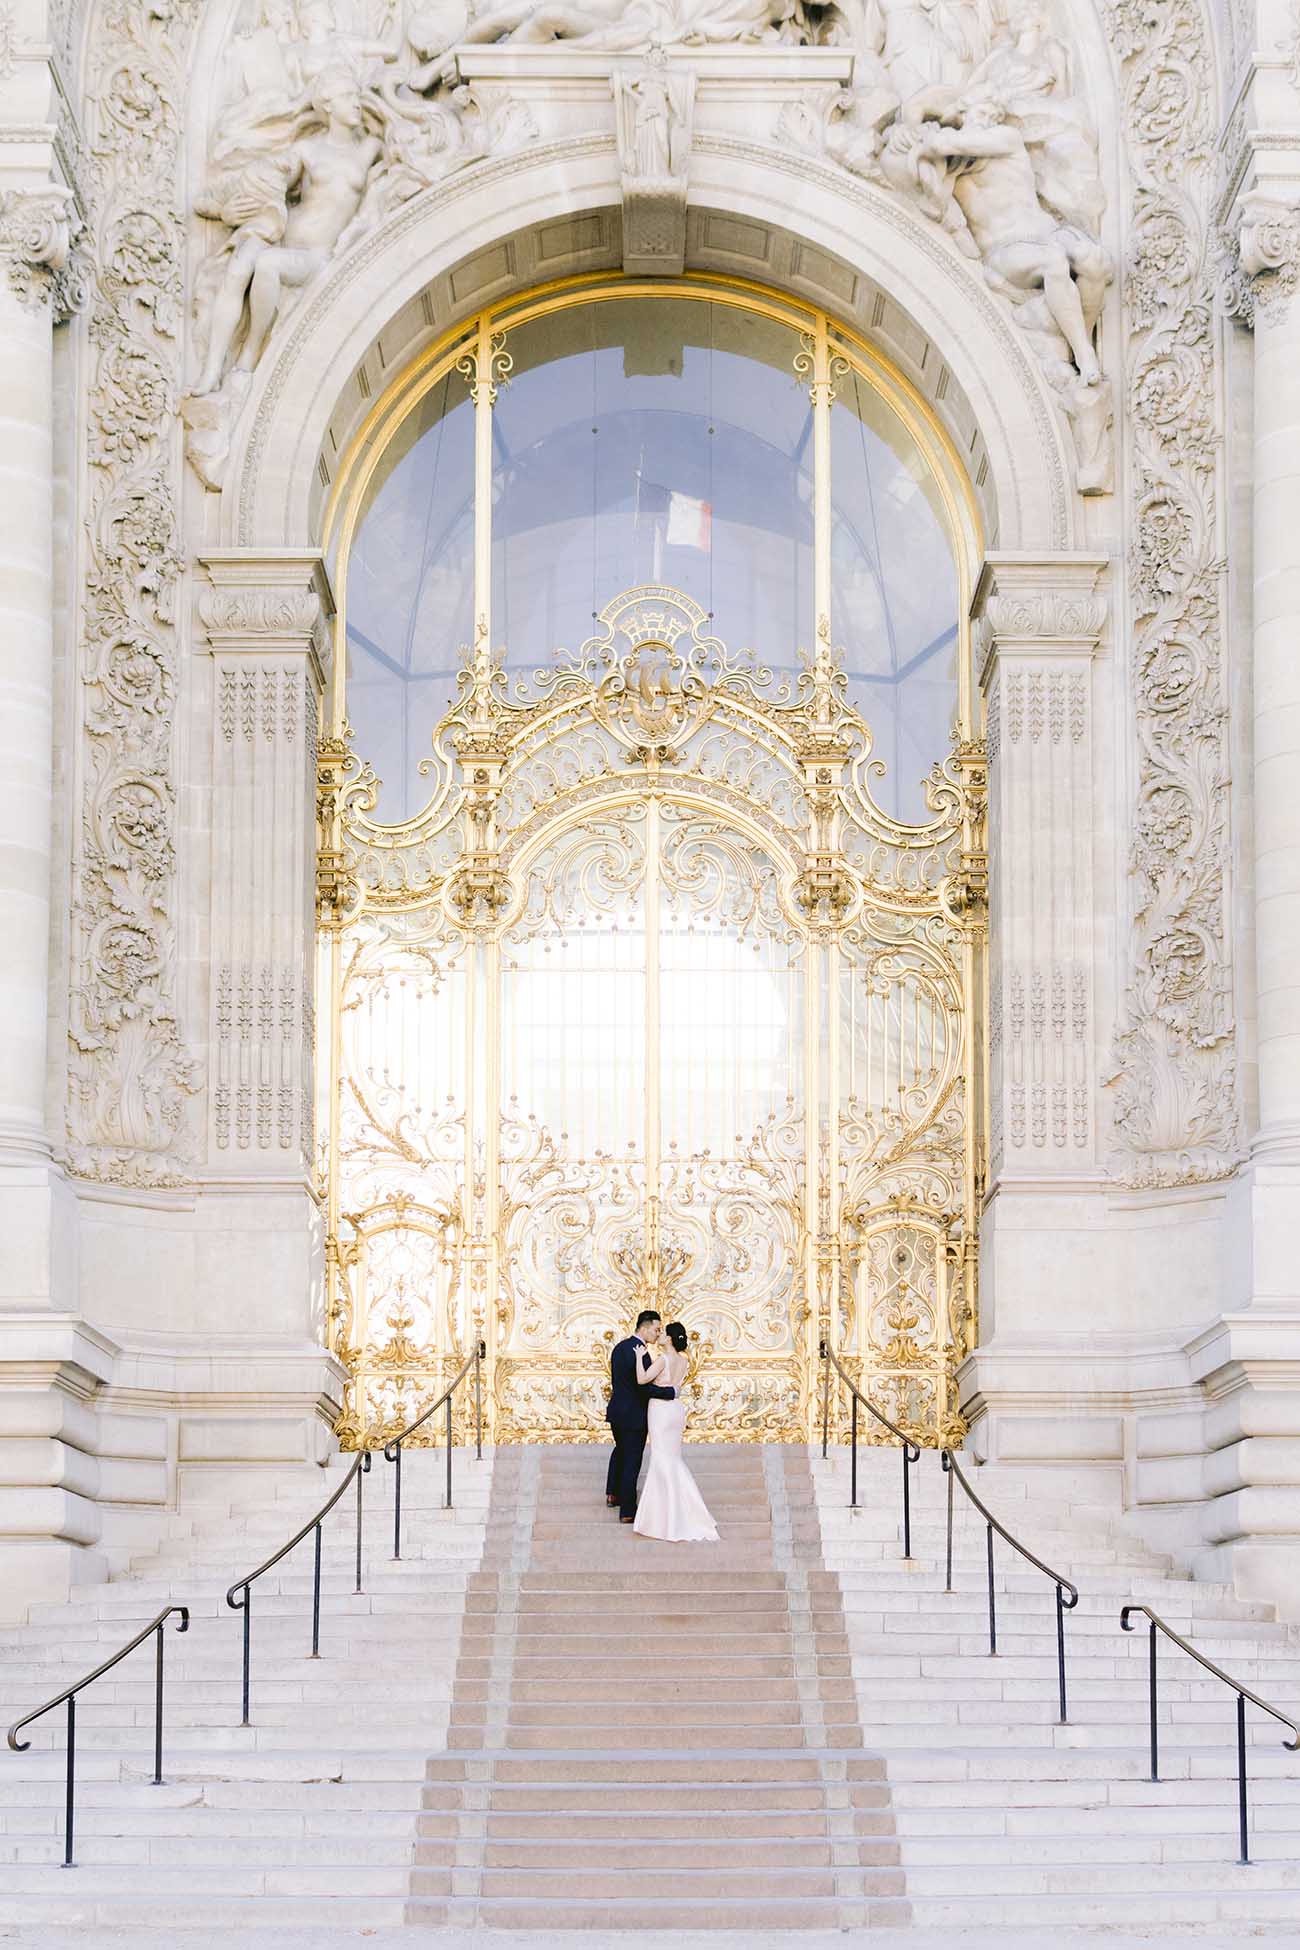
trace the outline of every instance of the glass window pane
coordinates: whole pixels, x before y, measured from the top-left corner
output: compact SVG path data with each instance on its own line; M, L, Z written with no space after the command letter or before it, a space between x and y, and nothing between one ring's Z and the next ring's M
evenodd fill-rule
M516 672L541 667L557 647L574 650L589 633L600 610L620 591L640 583L666 582L700 603L732 646L745 646L781 671L794 668L796 644L809 636L811 597L811 413L806 391L794 379L797 336L782 324L701 300L628 297L543 316L510 333L514 375L499 395L494 418L493 543L493 634Z
M887 770L872 786L881 807L902 820L919 822L928 816L920 783L933 764L948 752L955 713L958 629L956 565L937 485L921 451L893 410L855 371L838 381L832 416L832 588L834 641L844 646L850 699L872 727L875 753Z
M382 784L375 817L392 824L413 816L429 797L417 766L429 754L431 733L455 696L459 652L473 637L474 481L474 412L463 377L453 372L442 379L402 423L372 478L349 558L346 595L347 711L357 750L374 768Z

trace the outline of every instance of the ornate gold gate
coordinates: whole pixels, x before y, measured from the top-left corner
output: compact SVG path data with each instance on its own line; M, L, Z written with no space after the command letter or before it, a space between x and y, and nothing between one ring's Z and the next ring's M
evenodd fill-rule
M904 825L873 799L872 729L851 701L826 619L829 554L819 550L816 647L787 680L731 648L702 605L660 581L628 589L602 609L586 642L521 678L490 647L480 540L476 643L464 651L457 700L431 734L424 810L398 826L376 820L377 780L351 745L340 703L320 754L324 1168L330 1341L351 1374L343 1437L376 1439L413 1417L483 1335L495 1440L577 1440L601 1431L607 1348L645 1303L684 1321L696 1345L699 1398L691 1433L702 1439L801 1439L816 1423L818 1338L827 1335L886 1410L934 1442L956 1423L954 1370L974 1330L985 782L983 744L962 735L925 784L926 817ZM481 431L508 359L489 320L464 360ZM823 321L800 355L819 417L819 494L824 495L832 349ZM960 721L970 716L970 676L962 674Z

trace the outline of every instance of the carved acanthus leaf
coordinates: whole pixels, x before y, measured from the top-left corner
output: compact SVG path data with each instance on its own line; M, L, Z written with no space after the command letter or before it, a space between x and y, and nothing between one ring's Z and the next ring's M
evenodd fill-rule
M37 307L50 304L57 319L83 308L88 294L87 259L79 241L84 228L71 189L52 184L0 191L0 256L12 290L24 306Z
M1258 190L1243 197L1236 232L1225 232L1222 241L1224 260L1222 293L1225 309L1250 326L1284 310L1300 282L1300 207Z

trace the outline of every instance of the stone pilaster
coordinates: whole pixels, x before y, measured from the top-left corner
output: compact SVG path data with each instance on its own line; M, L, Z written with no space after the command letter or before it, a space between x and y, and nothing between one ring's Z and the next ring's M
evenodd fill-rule
M1229 306L1253 329L1252 630L1249 647L1252 745L1250 792L1243 796L1253 815L1254 948L1257 1001L1255 1117L1247 1163L1230 1190L1224 1312L1189 1344L1190 1364L1206 1395L1203 1478L1206 1546L1197 1569L1231 1579L1244 1594L1270 1597L1300 1617L1300 778L1300 661L1296 654L1296 619L1300 612L1300 99L1277 64L1257 58L1246 81L1235 125L1241 151L1227 160L1237 188L1229 225L1237 256L1228 284Z
M61 1596L77 1580L100 1573L99 1467L93 1415L86 1406L110 1370L106 1349L78 1318L76 1222L68 1187L52 1157L47 1098L47 1025L50 979L54 634L53 565L53 328L74 306L73 247L79 224L71 191L39 175L51 162L41 128L15 128L2 152L22 165L13 175L0 174L0 1243L0 1611L11 1613L40 1595ZM40 48L10 65L19 99L44 100L51 84Z
M1089 1268L1099 1206L1098 1058L1107 998L1098 988L1108 940L1098 881L1098 825L1104 814L1098 727L1099 654L1107 617L1104 557L1074 554L1043 558L1004 554L988 558L977 588L972 615L987 706L989 765L989 896L990 1088L988 1197L982 1226L979 1346L962 1371L962 1402L982 1449L1027 1460L1117 1460L1120 1442L1113 1416L1094 1416L1076 1394L1079 1354L1097 1325Z
M1098 929L1096 924L1093 849L1095 800L1093 668L1107 608L1097 588L1105 565L1102 558L1069 557L1046 561L1001 557L988 561L975 598L976 633L983 647L990 750L989 816L991 1050L990 1191L1021 1182L1093 1177L1097 1169L1096 1086Z
M68 192L48 184L40 188L0 189L0 1159L48 1159L46 1088L51 819L53 639L52 606L52 339L54 279L67 263L70 250Z
M220 1178L302 1182L313 1169L314 848L317 730L324 634L330 611L329 589L319 558L311 554L250 557L236 554L203 558L208 584L198 597L201 622L213 660L212 773L211 994L207 1148L208 1171Z
M221 1389L209 1383L193 1389L179 1430L180 1462L206 1468L309 1458L322 1420L331 1422L341 1404L341 1371L324 1349L323 1241L314 1181L315 810L318 714L333 599L320 555L310 551L228 552L206 554L198 563L195 645L212 659L203 734L209 739L211 870L207 939L209 1022L205 1152L196 1217L197 1321L210 1364L228 1377Z

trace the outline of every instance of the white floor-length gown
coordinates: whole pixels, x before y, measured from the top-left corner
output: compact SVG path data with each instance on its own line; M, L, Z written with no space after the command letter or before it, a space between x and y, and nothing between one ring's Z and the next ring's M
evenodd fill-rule
M648 1406L649 1464L637 1508L634 1528L638 1534L668 1541L718 1541L718 1531L681 1453L688 1406L679 1394L673 1401L651 1400ZM687 1358L674 1352L663 1354L655 1380L680 1390L688 1370Z

